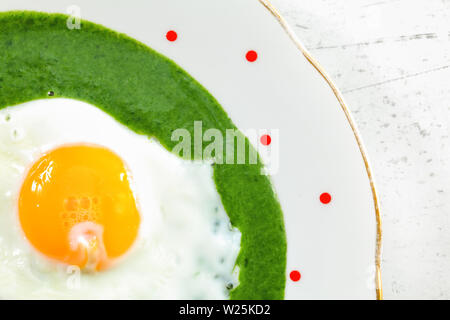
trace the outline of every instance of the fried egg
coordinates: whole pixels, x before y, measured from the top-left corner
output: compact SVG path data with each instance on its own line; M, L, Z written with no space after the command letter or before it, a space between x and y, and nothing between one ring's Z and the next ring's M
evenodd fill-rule
M184 160L174 155L159 144L157 140L135 133L96 107L84 102L70 99L43 99L0 110L0 298L50 299L227 299L229 294L229 289L238 285L238 272L235 262L240 249L241 234L230 223L214 184L211 163Z

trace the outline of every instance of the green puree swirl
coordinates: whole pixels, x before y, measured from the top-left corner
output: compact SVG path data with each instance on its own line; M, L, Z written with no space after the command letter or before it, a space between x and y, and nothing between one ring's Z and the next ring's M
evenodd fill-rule
M54 91L54 97L65 97L85 101L100 108L136 132L157 138L163 146L170 150L178 143L171 140L172 131L178 128L187 128L194 137L194 121L203 121L203 129L216 128L222 131L225 137L225 130L236 128L218 102L196 81L172 61L144 45L126 36L89 22L83 21L80 29L69 30L66 26L67 15L15 11L0 13L0 109L32 100L49 98L48 91ZM230 292L230 299L284 299L285 277L287 244L281 208L268 177L260 174L262 166L259 160L257 164L214 164L214 178L216 186L232 224L242 232L241 250L236 263L240 267L239 286Z

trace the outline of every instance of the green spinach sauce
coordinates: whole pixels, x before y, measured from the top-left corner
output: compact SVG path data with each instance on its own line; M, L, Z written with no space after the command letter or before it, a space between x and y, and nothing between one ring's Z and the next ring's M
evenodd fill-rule
M193 134L194 121L202 121L204 130L215 128L223 131L236 128L217 101L197 82L173 62L144 45L128 37L87 21L82 21L81 29L69 30L66 26L67 15L51 14L24 11L0 12L0 109L37 99L64 97L85 101L100 108L136 132L157 138L164 147L171 150L176 143L171 140L171 133L177 128L186 128ZM241 250L236 263L240 267L239 286L230 292L230 299L283 299L286 278L285 274L287 246L282 211L269 178L259 173L263 165L258 160L258 164L214 164L214 181L232 224L242 232ZM53 97L47 94L53 90Z

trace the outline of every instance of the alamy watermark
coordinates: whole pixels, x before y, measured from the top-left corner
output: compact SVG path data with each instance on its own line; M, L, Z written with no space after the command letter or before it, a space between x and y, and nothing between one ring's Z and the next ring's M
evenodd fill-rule
M68 29L72 30L77 29L78 31L81 27L81 9L80 7L75 5L70 5L66 10L67 14L71 15L67 18L66 24Z
M195 121L193 125L193 137L190 130L183 128L175 129L172 133L171 140L177 143L172 150L172 152L184 158L199 160L210 160L217 164L246 164L255 165L262 162L264 166L260 173L266 175L266 174L273 175L277 173L279 168L279 129L249 129L241 131L236 129L228 129L224 131L214 128L209 128L204 130L202 121ZM270 145L263 145L260 140L261 136L270 134Z
M67 278L66 281L66 285L68 289L73 290L77 290L81 288L81 269L79 266L73 265L69 265L66 269Z

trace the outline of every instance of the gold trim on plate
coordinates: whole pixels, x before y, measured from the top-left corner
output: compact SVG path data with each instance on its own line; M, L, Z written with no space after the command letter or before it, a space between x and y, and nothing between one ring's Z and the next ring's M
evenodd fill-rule
M329 85L340 104L345 114L351 128L353 132L361 153L363 160L364 161L372 192L375 210L377 228L375 256L375 265L376 269L375 276L376 297L378 301L383 299L381 273L381 262L382 240L382 226L377 194L372 174L367 156L356 126L346 105L340 92L336 86L320 64L314 59L304 46L300 43L295 34L290 28L285 20L268 0L259 0L262 5L269 10L271 14L275 17L286 32L305 57L322 76Z

